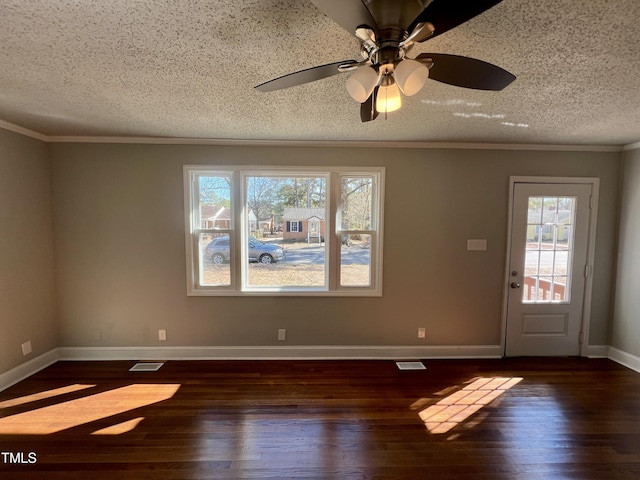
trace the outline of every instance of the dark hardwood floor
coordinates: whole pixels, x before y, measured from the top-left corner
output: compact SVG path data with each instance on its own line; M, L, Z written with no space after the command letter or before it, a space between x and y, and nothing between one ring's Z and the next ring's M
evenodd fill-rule
M170 479L476 479L640 479L640 375L609 360L529 358L494 360L428 360L424 371L399 371L392 361L169 361L157 372L128 372L134 362L59 362L0 393L0 479L93 479Z

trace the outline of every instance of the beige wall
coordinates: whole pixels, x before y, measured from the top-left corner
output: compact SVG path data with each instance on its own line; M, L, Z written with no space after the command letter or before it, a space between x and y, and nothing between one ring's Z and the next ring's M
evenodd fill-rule
M0 374L56 347L58 343L55 301L50 175L47 144L0 128ZM28 340L32 341L33 353L24 358L20 345Z
M483 150L443 150L421 149L185 146L73 144L51 144L54 221L62 346L157 346L157 329L168 330L167 346L248 346L277 345L276 329L287 328L287 345L496 345L501 343L501 309L506 241L509 175L600 177L601 183L590 344L607 345L612 291L620 153ZM383 298L354 298L186 297L182 171L184 164L364 165L386 166L384 293ZM487 252L466 252L467 238L487 238ZM416 339L419 325L427 328L427 342Z
M611 346L630 354L640 357L640 149L624 152L621 181L622 182L620 209L619 250L614 309L614 315L611 332Z

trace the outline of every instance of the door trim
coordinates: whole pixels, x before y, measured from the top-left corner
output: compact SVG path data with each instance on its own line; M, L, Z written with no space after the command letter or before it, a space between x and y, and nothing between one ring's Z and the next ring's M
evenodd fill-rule
M524 183L535 184L587 184L591 186L591 207L589 219L587 247L587 271L585 277L584 295L582 309L581 329L580 356L589 356L589 337L593 279L593 268L595 256L597 217L600 179L595 177L561 177L511 176L509 180L509 192L506 253L503 287L501 334L501 348L503 356L506 356L506 344L507 312L510 277L509 266L511 253L514 189L516 184Z

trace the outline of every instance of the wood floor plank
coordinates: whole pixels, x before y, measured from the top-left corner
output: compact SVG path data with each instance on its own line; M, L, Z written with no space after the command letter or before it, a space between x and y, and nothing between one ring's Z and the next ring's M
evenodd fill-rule
M0 393L0 479L161 479L425 479L615 479L640 478L640 375L607 359L524 358L495 360L425 360L426 371L399 371L393 361L169 361L158 372L128 372L134 362L59 362Z

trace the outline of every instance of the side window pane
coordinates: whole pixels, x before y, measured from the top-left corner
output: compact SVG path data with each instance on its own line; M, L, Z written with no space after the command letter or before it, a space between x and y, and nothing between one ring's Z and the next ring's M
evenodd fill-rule
M363 234L343 234L341 244L341 259L340 282L342 286L369 286L371 282L370 278L371 264L371 235Z
M200 229L222 229L227 230L232 228L231 203L231 180L229 176L208 176L200 175L198 179L200 213Z
M370 230L371 226L373 181L372 177L343 177L341 187L341 228L344 230Z
M230 244L228 235L217 236L204 233L200 235L200 284L206 286L229 286L231 282L230 264L231 266Z
M375 234L373 226L372 217L374 206L374 176L342 176L341 181L340 228L341 233L340 260L340 285L347 287L369 287L371 283L371 247Z
M229 239L232 232L233 218L231 210L231 175L198 175L198 215L199 219L198 228L200 232L198 236L199 250L199 284L205 286L231 286L231 271L232 259Z

